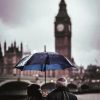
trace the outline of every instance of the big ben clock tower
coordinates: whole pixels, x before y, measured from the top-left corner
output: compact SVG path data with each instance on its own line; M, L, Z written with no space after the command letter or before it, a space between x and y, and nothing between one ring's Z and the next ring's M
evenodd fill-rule
M66 4L64 0L61 0L59 6L59 10L57 16L55 18L55 24L54 22L55 26L55 51L61 54L66 57L70 60L71 60L71 24L70 17L68 15L66 8Z

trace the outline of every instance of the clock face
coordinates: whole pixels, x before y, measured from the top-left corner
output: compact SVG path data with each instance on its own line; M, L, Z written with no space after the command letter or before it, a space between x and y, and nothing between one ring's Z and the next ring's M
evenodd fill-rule
M62 24L58 24L57 26L57 30L60 32L62 32L64 29L64 25Z

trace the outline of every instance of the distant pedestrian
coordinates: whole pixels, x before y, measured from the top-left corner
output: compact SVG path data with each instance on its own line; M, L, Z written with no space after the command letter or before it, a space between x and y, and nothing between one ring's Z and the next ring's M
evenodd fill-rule
M40 86L37 84L32 84L27 87L27 91L28 99L26 100L42 100L42 95L40 91Z
M57 83L57 88L55 90L48 94L47 99L48 100L77 100L77 97L73 94L68 92L68 89L66 88L67 84L67 82L66 78L62 77L58 79L56 83Z

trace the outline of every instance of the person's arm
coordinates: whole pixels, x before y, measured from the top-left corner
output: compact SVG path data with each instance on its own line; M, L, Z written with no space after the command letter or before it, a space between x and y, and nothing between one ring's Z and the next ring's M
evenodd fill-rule
M70 94L70 100L78 100L76 95L75 95L71 93Z

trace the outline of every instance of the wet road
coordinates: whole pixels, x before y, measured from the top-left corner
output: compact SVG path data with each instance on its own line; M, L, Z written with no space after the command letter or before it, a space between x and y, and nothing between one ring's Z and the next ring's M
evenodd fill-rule
M100 100L100 93L96 94L86 94L76 95L78 99L79 100Z

